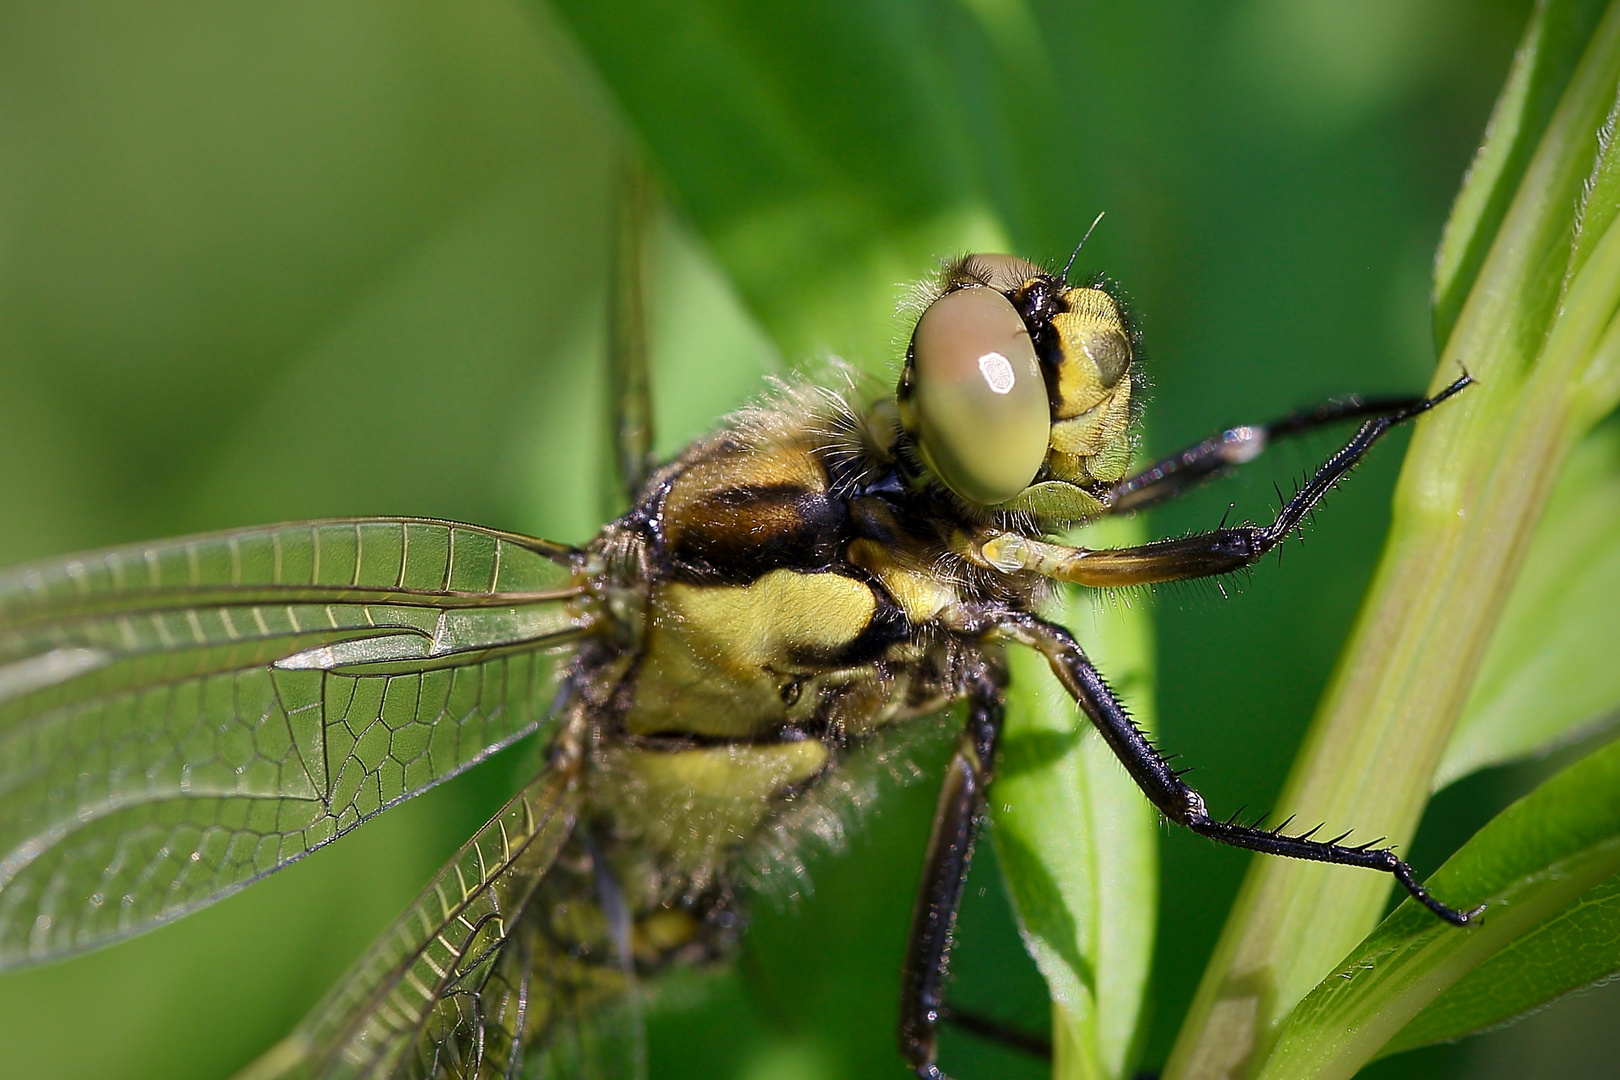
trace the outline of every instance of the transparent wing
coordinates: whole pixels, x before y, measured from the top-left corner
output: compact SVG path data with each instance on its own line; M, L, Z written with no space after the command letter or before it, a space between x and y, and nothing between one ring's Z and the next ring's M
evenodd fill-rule
M528 1050L546 1066L548 1046L565 1026L574 1034L587 1029L580 1011L622 997L626 985L619 968L599 952L603 924L593 900L589 858L570 842L580 801L575 778L553 770L530 784L471 840L294 1033L246 1070L237 1080L382 1080L388 1078L491 1080L535 1075L524 1063ZM603 1075L626 1080L633 1074L611 1066Z
M517 925L487 973L458 983L454 994L445 996L435 1022L418 1042L415 1060L397 1076L486 1080L528 1077L537 1080L646 1080L645 1021L631 950L632 930L623 904L617 904L617 919L602 901L603 874L577 833L519 912Z
M279 525L134 546L26 567L0 575L0 966L47 958L117 939L218 898L335 838L392 804L454 774L535 728L551 708L563 659L600 618L575 582L567 548L478 527L414 519L351 519Z
M508 1072L494 1075L519 1075L518 1065L544 1080L645 1080L647 1069L644 1007L634 961L636 931L630 906L602 849L589 835L575 845L577 854L555 867L523 920L521 957L514 948L510 968L496 972L506 976L504 985L515 986L519 974L544 989L541 995L528 994L527 1039L519 1059L506 1061ZM614 782L610 774L597 773L593 783Z

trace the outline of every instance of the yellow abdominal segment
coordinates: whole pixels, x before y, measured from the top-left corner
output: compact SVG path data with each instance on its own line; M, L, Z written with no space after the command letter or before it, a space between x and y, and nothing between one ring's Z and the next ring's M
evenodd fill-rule
M721 861L727 852L751 838L766 818L777 813L776 798L816 777L827 764L829 751L819 739L807 739L794 742L711 746L669 751L622 746L611 749L602 760L614 778L612 799L621 803L615 820L641 822L644 833L639 838L689 871Z

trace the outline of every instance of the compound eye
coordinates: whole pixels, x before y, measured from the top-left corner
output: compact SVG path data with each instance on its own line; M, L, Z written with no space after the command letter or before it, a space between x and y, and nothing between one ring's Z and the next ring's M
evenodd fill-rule
M914 435L927 464L950 489L971 502L990 506L1012 499L1029 485L1047 455L1051 418L1047 391L1027 328L1009 300L992 288L972 287L952 291L930 305L919 320L912 342Z

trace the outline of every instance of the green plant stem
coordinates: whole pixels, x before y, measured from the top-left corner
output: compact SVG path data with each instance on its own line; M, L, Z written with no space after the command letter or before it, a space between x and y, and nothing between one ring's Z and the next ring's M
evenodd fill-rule
M1334 833L1355 826L1359 839L1408 843L1422 814L1434 772L1562 459L1598 404L1576 392L1607 355L1599 346L1620 296L1620 234L1605 235L1562 296L1576 198L1592 166L1597 132L1613 100L1620 63L1620 12L1611 7L1597 30L1512 203L1443 355L1434 389L1452 380L1463 361L1479 383L1420 423L1397 489L1392 533L1359 618L1277 807L1308 826L1324 820ZM1387 898L1390 878L1328 866L1262 858L1254 861L1167 1067L1166 1080L1249 1076L1258 1070L1289 1011L1375 923Z

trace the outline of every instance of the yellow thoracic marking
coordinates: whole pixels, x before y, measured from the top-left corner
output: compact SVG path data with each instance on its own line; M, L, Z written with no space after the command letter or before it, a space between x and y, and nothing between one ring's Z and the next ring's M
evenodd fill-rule
M828 478L820 462L803 446L790 443L765 448L761 453L726 452L692 462L677 476L663 502L664 539L672 556L715 567L756 558L773 546L801 552L816 550L819 540L836 521L836 505L827 498Z
M859 539L849 545L847 556L851 562L874 574L913 624L920 624L932 619L959 598L954 584L915 559L906 557L903 549L890 549L867 539Z
M804 573L779 568L744 586L669 585L663 593L671 611L679 614L689 644L735 676L744 678L765 665L794 668L796 654L835 652L857 637L875 613L876 599L866 584L835 573Z
M794 718L783 691L797 679L814 671L818 658L832 658L866 628L877 608L876 597L865 583L834 573L803 573L784 569L773 571L744 586L668 583L655 590L650 606L646 649L636 679L634 702L625 723L636 733L685 733L734 738L754 736L776 728Z

